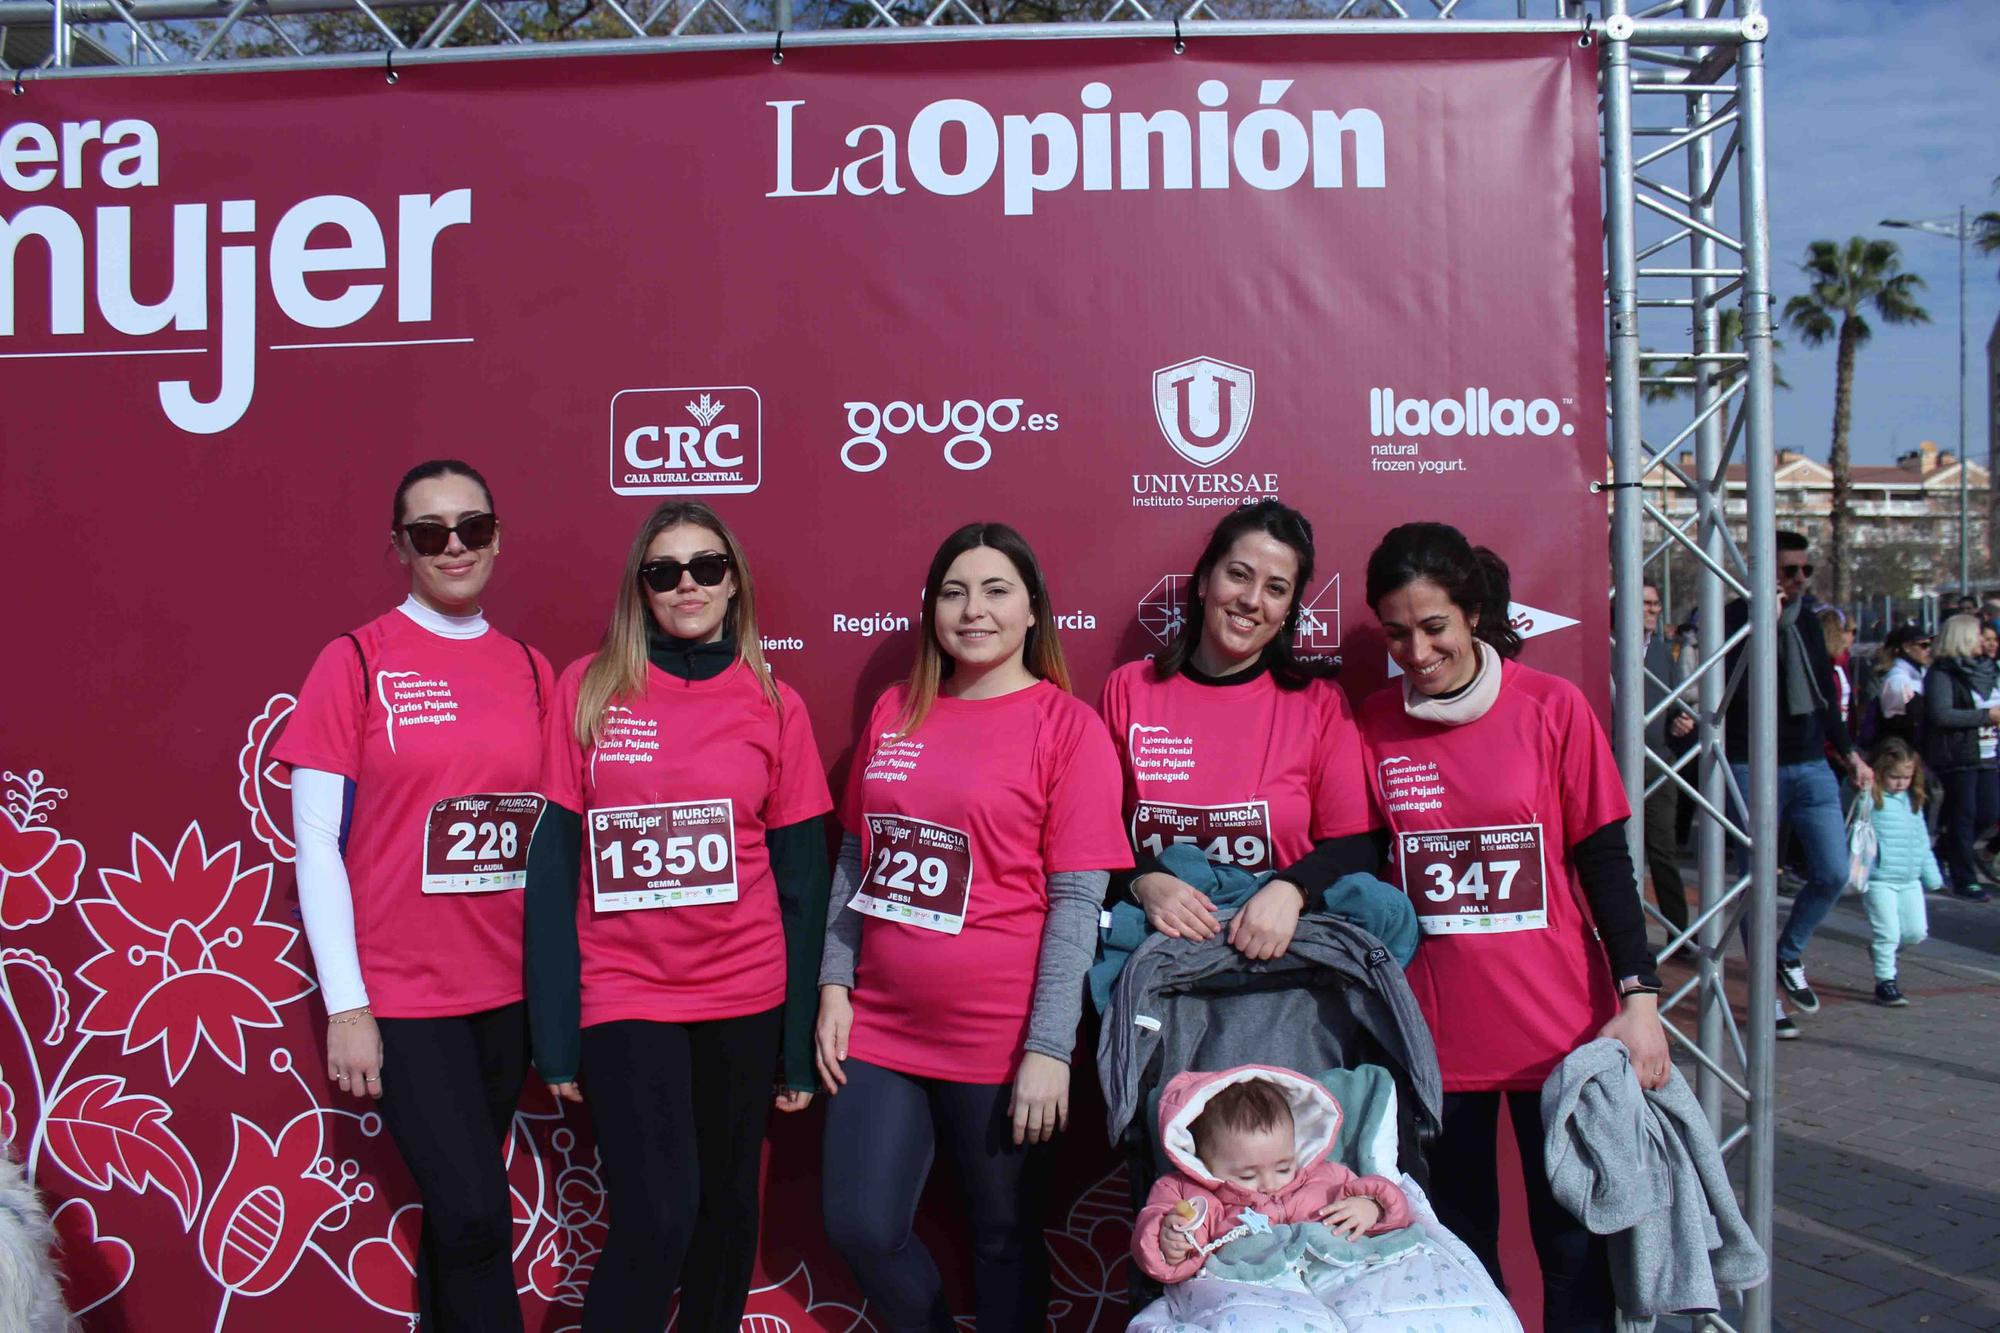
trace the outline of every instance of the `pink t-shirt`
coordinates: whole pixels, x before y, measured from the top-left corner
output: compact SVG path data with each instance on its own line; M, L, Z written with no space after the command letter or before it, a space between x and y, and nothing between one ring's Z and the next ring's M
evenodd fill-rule
M627 1019L681 1022L737 1017L775 1008L785 996L786 946L765 832L824 814L833 806L803 700L788 685L777 685L782 717L741 659L710 680L684 681L649 665L646 694L610 705L599 745L580 747L572 726L587 657L570 664L558 682L549 718L542 790L549 800L584 815L577 919L581 960L581 1026Z
M1597 718L1572 682L1507 661L1497 699L1485 716L1456 727L1415 719L1405 713L1400 682L1374 693L1359 712L1374 794L1393 833L1390 864L1417 911L1424 937L1406 976L1432 1029L1447 1091L1538 1089L1557 1064L1614 1016L1617 1006L1612 978L1572 864L1571 850L1579 840L1630 813L1613 756Z
M357 953L372 1012L381 1017L414 1018L474 1013L522 999L523 886L526 852L541 805L538 793L543 711L554 690L543 655L493 630L473 639L446 639L393 610L327 645L311 669L275 752L288 765L340 774L355 783L344 856L353 902Z
M1371 804L1359 733L1343 693L1332 681L1316 680L1299 690L1282 690L1268 674L1238 685L1205 685L1178 675L1162 682L1144 661L1121 665L1106 682L1100 706L1122 766L1126 829L1141 860L1179 842L1196 846L1211 858L1254 873L1281 870L1304 856L1320 840L1365 832L1380 824Z
M1127 868L1133 861L1119 822L1117 761L1104 726L1086 704L1047 681L998 698L970 701L940 697L913 735L894 737L905 691L895 686L877 701L857 750L842 807L842 822L863 842L863 884L850 906L866 916L852 999L851 1055L900 1072L966 1083L997 1084L1013 1078L1026 1038L1052 873Z

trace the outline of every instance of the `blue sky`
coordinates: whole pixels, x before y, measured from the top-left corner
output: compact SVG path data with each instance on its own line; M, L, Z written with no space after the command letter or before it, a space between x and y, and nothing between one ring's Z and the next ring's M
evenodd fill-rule
M1875 337L1858 357L1851 445L1856 463L1887 463L1925 437L1955 450L1957 375L1957 250L1950 239L1879 229L1878 219L1944 217L1964 203L1969 214L2000 207L1993 184L2000 171L2000 5L1990 0L1809 0L1772 6L1773 30L1767 57L1767 120L1771 165L1772 250L1777 305L1804 289L1797 266L1811 240L1883 235L1902 244L1905 266L1925 278L1931 325L1894 329L1875 322ZM1824 459L1830 441L1834 356L1831 344L1815 350L1788 332L1780 365L1793 388L1776 395L1778 444ZM1967 433L1970 454L1983 462L1988 426L1980 389L1985 379L1985 345L2000 309L2000 253L1984 256L1967 247L1968 358Z

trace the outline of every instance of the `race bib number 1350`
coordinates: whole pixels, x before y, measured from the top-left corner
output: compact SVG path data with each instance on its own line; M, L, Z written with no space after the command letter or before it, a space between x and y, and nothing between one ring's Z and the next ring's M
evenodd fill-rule
M738 895L732 800L721 799L593 809L587 812L594 904L601 911L687 907L736 901Z
M1405 833L1397 835L1402 882L1425 934L1496 933L1546 929L1547 919L1542 833L1539 823Z

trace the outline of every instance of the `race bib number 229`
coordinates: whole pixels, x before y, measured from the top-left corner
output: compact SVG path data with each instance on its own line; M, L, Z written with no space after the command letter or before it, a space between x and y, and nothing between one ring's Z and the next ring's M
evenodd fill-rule
M1425 934L1498 933L1546 929L1547 920L1542 831L1539 823L1403 833L1397 837L1402 882Z

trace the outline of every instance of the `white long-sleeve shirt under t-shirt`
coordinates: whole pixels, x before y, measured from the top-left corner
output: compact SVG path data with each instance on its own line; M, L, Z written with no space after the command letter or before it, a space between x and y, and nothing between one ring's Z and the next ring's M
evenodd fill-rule
M359 964L351 889L340 845L348 781L340 774L307 768L294 768L290 779L299 905L328 1015L366 1006L369 1000ZM411 594L397 610L424 629L447 639L477 639L489 628L481 613L456 618L427 607Z

